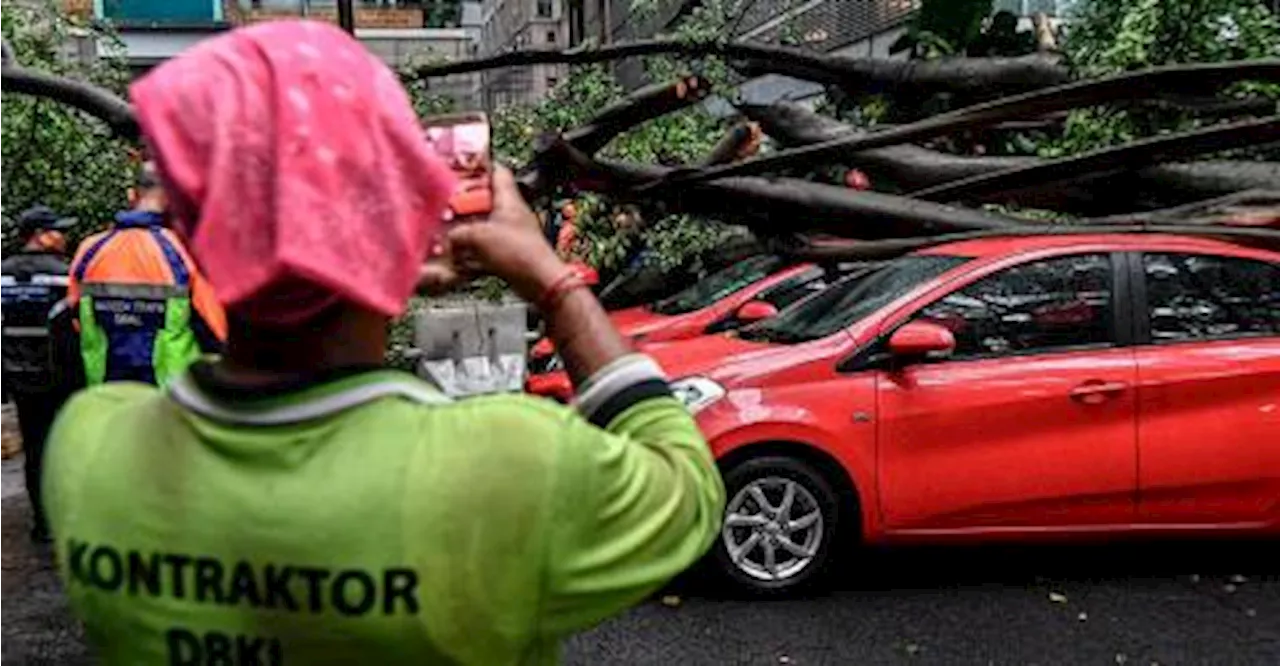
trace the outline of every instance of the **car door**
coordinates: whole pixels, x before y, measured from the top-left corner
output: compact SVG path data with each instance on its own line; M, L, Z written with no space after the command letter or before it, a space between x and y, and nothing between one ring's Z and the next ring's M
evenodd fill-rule
M1141 346L1136 351L1138 371L1139 513L1145 522L1179 525L1280 521L1280 263L1208 254L1149 252L1134 256L1140 323Z
M952 330L958 344L949 358L880 370L877 382L880 506L886 529L899 532L1113 525L1132 521L1136 510L1135 366L1132 349L1126 345L1132 330L1119 292L1128 292L1120 254L1092 253L1045 258L1015 265L972 282L935 301L908 318L935 322Z

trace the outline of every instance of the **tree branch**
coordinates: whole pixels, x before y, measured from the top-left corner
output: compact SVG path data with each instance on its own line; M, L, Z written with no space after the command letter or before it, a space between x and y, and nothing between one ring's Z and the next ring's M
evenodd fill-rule
M544 155L557 142L562 141L588 156L596 153L618 135L644 123L666 114L698 104L711 90L710 83L697 76L690 76L671 83L646 86L607 107L584 125L562 135L552 134L540 137L533 159L522 169L517 181L525 198L530 201L537 200L554 190L559 181L550 177L549 166L544 160Z
M1253 189L1224 196L1159 210L1081 220L1081 224L1102 225L1144 223L1153 224L1212 225L1272 227L1280 231L1280 189Z
M8 40L0 40L0 64L5 68L19 66L21 64L17 62L15 54Z
M737 164L678 171L661 181L646 185L643 189L652 190L731 176L741 176L816 165L846 157L854 152L929 139L960 131L988 127L1005 121L1038 116L1048 113L1188 88L1202 89L1206 85L1223 86L1246 79L1280 81L1280 59L1172 66L1129 73L1097 80L1075 83L997 100L964 108L906 125L863 135L839 138L806 147L788 150Z
M1280 140L1280 115L1260 119L1151 138L1116 147L1064 158L1043 161L1037 164L969 178L912 192L910 196L937 201L990 201L1001 196L1052 183L1087 175L1096 176L1135 168L1156 162L1169 161L1192 156L1270 143Z
M1152 203L1159 206L1212 197L1248 189L1269 187L1280 181L1280 164L1272 162L1240 161L1204 161L1188 164L1172 164L1149 166L1127 174L1118 182L1113 177L1106 187L1133 193L1132 197L1097 197L1098 176L1090 174L1075 180L1019 193L1017 202L1023 205L1093 215L1114 212L1117 205L1125 205L1128 210L1142 209ZM976 157L952 155L908 144L858 152L842 160L866 172L876 184L883 186L885 181L909 189L925 188L963 179L1042 164L1041 158L993 156ZM743 115L761 124L766 134L785 146L806 145L858 134L860 130L796 104L780 103L771 105L739 105Z
M758 151L763 134L760 125L754 122L738 123L733 127L722 137L701 162L700 166L709 166L717 164L729 163L750 157Z
M607 107L582 127L570 131L564 136L571 144L589 155L596 153L618 135L634 127L672 112L692 106L703 100L711 91L711 84L700 76L690 76L671 83L650 85L639 89Z
M103 121L121 138L135 141L140 135L139 128L128 103L109 92L89 83L14 66L3 66L1 74L5 92L43 97L69 105Z
M779 62L821 70L828 67L824 57L796 49L739 42L702 42L659 39L617 43L596 47L580 47L564 50L533 50L513 51L483 58L427 65L417 68L414 72L421 77L440 77L510 67L522 67L543 64L585 65L637 57L664 55L675 55L691 57L719 56L736 60L752 59Z
M734 68L748 76L778 74L839 87L859 93L889 92L903 90L955 93L969 95L994 95L1039 89L1064 83L1070 79L1069 73L1056 57L1038 54L1013 58L956 58L936 60L898 60L857 58L828 54L819 68L804 62L751 58Z
M985 212L871 192L856 192L846 188L794 179L733 178L697 184L656 201L648 197L634 200L643 204L659 204L668 212L688 213L715 219L729 219L747 226L762 237L795 233L798 223L807 229L856 238L884 238L987 229L999 229L1020 225L1019 221ZM560 138L550 142L540 154L539 162L556 171L556 178L580 190L597 192L626 200L636 185L670 173L670 168L593 159Z

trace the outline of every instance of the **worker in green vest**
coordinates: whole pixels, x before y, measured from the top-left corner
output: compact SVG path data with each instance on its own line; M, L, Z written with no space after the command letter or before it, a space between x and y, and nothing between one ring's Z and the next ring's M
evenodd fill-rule
M456 180L427 147L407 97L390 70L337 27L282 20L243 28L206 40L132 84L130 98L174 203L175 223L227 312L229 333L222 357L198 361L165 388L122 381L91 387L68 402L53 429L46 466L45 495L60 571L72 607L105 664L554 664L563 638L636 604L701 557L718 534L725 493L707 444L654 361L629 349L579 275L556 256L506 169L494 174L494 209L487 219L443 226L443 211ZM542 311L579 395L573 408L518 394L453 401L417 377L382 368L389 327L421 280L436 292L479 272L496 275Z

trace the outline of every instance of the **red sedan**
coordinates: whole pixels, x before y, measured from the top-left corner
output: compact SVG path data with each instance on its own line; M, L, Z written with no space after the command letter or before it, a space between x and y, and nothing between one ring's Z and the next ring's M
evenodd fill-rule
M1038 540L1128 534L1280 533L1280 253L1209 240L1163 235L1098 234L973 240L942 245L896 259L870 274L847 279L771 318L731 334L647 347L673 378L677 395L693 410L721 465L729 496L722 536L707 559L714 570L738 586L760 593L789 592L818 580L834 564L840 544L855 542Z
M669 297L653 304L624 309L610 314L611 320L621 333L638 343L679 340L729 329L776 315L779 309L827 285L829 277L837 273L812 264L792 264L775 255L759 255L730 266ZM529 357L529 377L526 383L526 392L565 401L571 397L572 387L558 365L554 347L549 339L541 338L531 349Z

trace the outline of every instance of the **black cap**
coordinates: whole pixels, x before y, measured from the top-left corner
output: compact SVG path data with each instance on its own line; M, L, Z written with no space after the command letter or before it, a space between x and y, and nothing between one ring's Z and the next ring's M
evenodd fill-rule
M74 218L64 217L59 215L50 208L43 205L36 205L24 211L19 215L18 222L19 233L23 236L29 236L43 230L63 230L74 226L78 220Z

